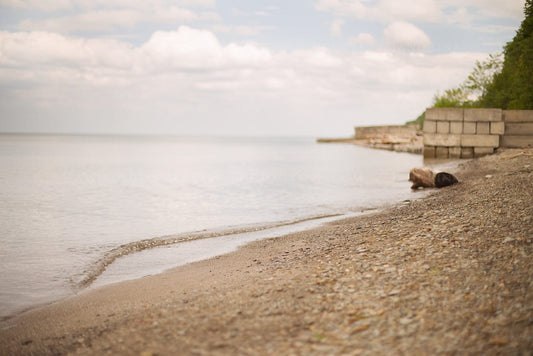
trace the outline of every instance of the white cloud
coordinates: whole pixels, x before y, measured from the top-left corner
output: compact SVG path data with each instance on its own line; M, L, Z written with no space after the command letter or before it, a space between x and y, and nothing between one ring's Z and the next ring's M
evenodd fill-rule
M171 126L179 131L178 117L184 125L197 125L198 131L213 124L214 117L223 122L227 132L246 124L243 120L250 120L250 130L255 130L264 122L278 125L276 130L286 130L287 125L293 125L293 131L310 129L311 122L319 122L326 117L336 117L330 124L331 129L344 125L388 123L399 118L402 122L415 116L428 105L434 92L459 84L470 71L475 61L485 57L477 53L449 54L436 56L387 51L348 52L334 51L321 47L289 52L277 51L252 43L223 45L212 32L181 26L175 31L156 31L145 43L135 46L116 40L88 39L44 32L16 33L0 32L0 82L5 104L1 111L3 118L9 113L25 114L18 111L26 107L51 118L76 113L75 118L102 117L120 127L116 120L123 120L130 131L130 119L149 123L139 129L168 131ZM102 118L102 130L108 127Z
M24 9L29 10L36 10L50 12L60 10L78 8L86 9L117 8L127 8L140 10L144 10L154 8L162 8L178 6L192 6L213 7L215 4L215 0L174 0L170 1L162 0L0 0L0 6Z
M252 43L244 44L231 43L224 46L212 32L183 26L176 31L157 31L143 44L136 47L116 40L100 39L86 39L44 32L18 33L0 32L0 65L5 73L14 68L33 74L37 77L47 71L56 72L66 68L77 71L79 75L61 78L77 82L86 73L109 73L126 78L144 78L161 74L183 72L191 82L201 74L203 82L215 82L221 78L228 82L236 72L240 73L239 78L248 78L259 83L264 82L266 77L270 83L306 82L319 80L335 87L338 78L345 78L348 71L358 68L355 72L367 79L370 85L383 83L409 86L413 84L422 85L428 81L427 72L437 67L439 73L445 68L452 68L443 76L436 75L436 82L444 78L460 80L462 75L470 69L475 60L482 57L478 54L454 54L434 56L396 53L387 51L347 52L335 52L323 47L289 52L276 52ZM339 93L344 92L343 88L339 86Z
M522 19L525 0L508 0L504 1L500 0L447 0L446 5L455 7L474 8L483 16L488 17L495 17L499 18L503 17L517 19Z
M331 35L335 37L339 37L342 36L342 27L345 23L345 21L344 20L340 20L336 19L338 20L333 21L330 27L330 31Z
M221 60L221 46L217 38L209 31L196 30L188 27L182 26L176 31L156 31L147 42L140 47L143 63L148 66L147 68L161 70L179 68L205 68L216 67Z
M372 46L376 44L376 40L375 40L374 36L368 33L361 33L356 36L349 39L350 43L355 45L368 46Z
M274 28L270 26L249 26L243 25L231 26L220 24L216 24L211 27L215 32L222 33L229 33L236 34L242 36L255 36L263 32L272 30Z
M294 53L302 63L306 63L311 66L317 68L340 68L343 63L343 58L330 50L324 47L323 47L313 49L304 51L299 51Z
M516 19L522 18L522 12L525 0L511 0L507 1L495 0L412 0L408 2L393 0L370 1L366 0L318 0L315 4L315 8L320 11L330 12L337 17L347 17L355 19L388 23L394 21L405 21L427 23L461 23L481 17L506 17Z
M377 3L364 0L320 0L314 5L318 10L323 11L331 12L337 16L352 17L357 19L370 21L389 22L393 20L417 20L425 22L436 22L444 16L434 0L412 0L408 5L401 1L389 0L381 0Z
M414 51L426 50L430 46L431 42L430 38L420 29L412 24L405 22L394 22L384 30L384 35L386 43L391 47L395 49Z
M58 10L71 8L72 6L71 0L45 0L47 1L39 0L0 0L0 6L3 6L30 10L38 10L43 11L50 12Z
M33 31L35 30L65 33L76 31L107 31L120 27L131 28L139 23L144 23L148 22L157 23L184 23L202 20L219 20L218 15L210 12L197 14L187 9L172 6L168 8L154 8L148 11L144 11L137 9L108 9L89 11L76 15L57 17L38 21L30 20L25 20L20 23L18 27L22 30Z
M388 22L401 20L408 21L417 21L422 22L437 23L443 20L445 16L437 0L412 0L407 3L403 1L391 0L381 0L378 7L379 12L383 14L383 18Z
M87 39L67 37L58 34L46 32L22 32L18 33L0 32L0 65L8 67L12 66L22 68L30 72L37 72L41 69L41 65L57 68L71 67L83 69L89 66L100 67L109 69L114 68L128 68L131 64L131 46L119 41L106 39Z
M232 8L232 10L231 11L233 15L243 17L267 17L272 16L275 12L279 11L280 8L276 6L269 6L265 7L260 7L256 10L251 11L245 10L243 10L239 8Z

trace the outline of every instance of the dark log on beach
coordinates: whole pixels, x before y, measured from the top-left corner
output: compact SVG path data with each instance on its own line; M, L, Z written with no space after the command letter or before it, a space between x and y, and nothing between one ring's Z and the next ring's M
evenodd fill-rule
M428 168L413 168L410 172L409 177L409 181L413 182L411 189L417 189L421 187L437 187L439 188L452 185L458 183L458 181L456 177L449 173L443 172L436 173L432 170Z
M435 175L435 186L439 188L452 185L458 183L458 181L456 177L451 174L444 172L440 172Z

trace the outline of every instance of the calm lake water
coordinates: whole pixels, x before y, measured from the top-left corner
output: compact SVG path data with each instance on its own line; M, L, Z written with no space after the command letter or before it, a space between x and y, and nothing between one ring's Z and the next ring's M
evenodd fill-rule
M59 299L89 287L142 276L175 266L229 251L246 242L308 228L325 221L357 213L366 208L377 207L407 199L419 198L420 194L411 192L407 181L409 169L423 164L421 156L369 149L343 144L318 144L311 138L221 138L187 137L75 136L0 135L0 294L0 318L33 306ZM204 236L216 236L210 240L182 241Z

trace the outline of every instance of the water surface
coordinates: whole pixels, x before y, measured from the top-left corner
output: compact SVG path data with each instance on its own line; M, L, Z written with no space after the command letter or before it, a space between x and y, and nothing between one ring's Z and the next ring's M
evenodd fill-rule
M2 205L0 235L0 316L67 296L93 283L98 285L157 272L165 268L188 262L191 256L210 256L218 251L214 246L226 243L219 251L232 250L246 241L279 235L279 230L264 229L282 224L284 233L307 227L309 223L293 223L306 219L327 216L345 216L369 208L413 198L407 179L410 168L422 165L422 156L376 150L341 144L318 144L311 138L249 138L5 135L0 135L0 201ZM198 237L227 235L236 230L248 231L231 244L232 237L218 240L217 244L195 243L197 247L190 250L190 245L176 246L176 242ZM165 260L159 267L152 265L149 258ZM142 259L128 263L140 250Z

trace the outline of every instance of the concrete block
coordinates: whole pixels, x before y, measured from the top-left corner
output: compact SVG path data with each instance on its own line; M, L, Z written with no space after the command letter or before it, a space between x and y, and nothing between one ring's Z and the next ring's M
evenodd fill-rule
M449 158L449 151L448 147L436 147L436 158Z
M461 158L473 158L474 156L474 149L471 147L462 147L461 150Z
M423 151L423 157L426 158L435 158L436 154L436 148L431 146L424 146Z
M416 125L382 125L378 126L361 126L355 127L355 139L363 139L382 138L387 135L396 137L400 137L409 138L415 136L417 130Z
M449 158L461 158L461 151L462 151L461 147L450 147L449 150Z
M499 147L499 135L461 135L461 146L466 147Z
M490 122L477 122L476 125L476 134L480 135L489 135L490 133Z
M444 146L448 147L461 146L461 135L441 134L424 134L424 145L431 146Z
M518 135L522 136L529 135L533 135L533 122L531 123L505 123L505 130L504 134L507 135Z
M503 135L505 132L505 122L490 122L490 134Z
M505 122L533 122L533 110L504 110L503 113Z
M423 130L424 133L436 133L437 131L437 123L436 121L428 120L427 117L424 121L424 125Z
M425 115L426 120L441 121L463 121L463 115L464 109L458 108L428 108L426 111L426 117Z
M463 122L450 122L450 133L453 134L459 134L463 133Z
M474 122L464 122L463 125L463 133L466 134L476 134L476 123Z
M446 134L450 133L450 122L448 121L437 121L437 133L442 134Z
M503 135L502 138L501 146L503 147L520 148L529 146L533 146L533 136L523 136Z
M474 147L474 156L477 157L488 155L494 153L494 148L490 147Z
M503 115L501 109L464 109L464 121L472 122L485 121L502 121Z

